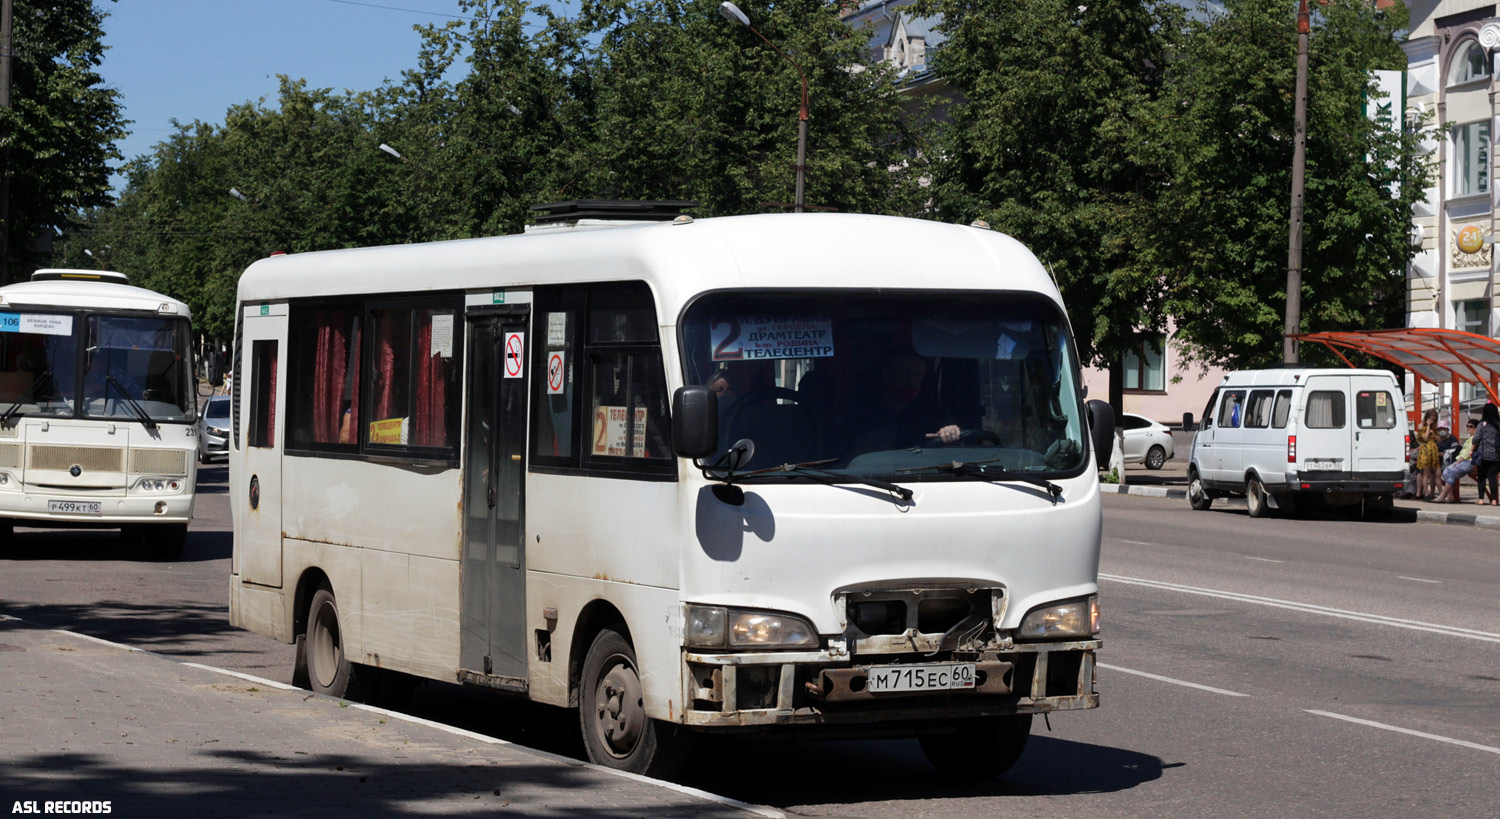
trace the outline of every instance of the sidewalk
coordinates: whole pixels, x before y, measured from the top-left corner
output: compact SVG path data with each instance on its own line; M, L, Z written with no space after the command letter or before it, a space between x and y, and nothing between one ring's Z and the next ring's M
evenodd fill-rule
M1474 503L1477 497L1475 485L1467 480L1462 487L1465 500L1457 504L1441 504L1413 499L1394 499L1394 507L1387 519L1399 522L1411 522L1466 526L1487 529L1500 529L1500 506L1480 506ZM1100 484L1105 493L1179 499L1186 505L1186 469L1191 436L1176 431L1174 435L1175 454L1160 470L1149 470L1138 464L1126 465L1125 485ZM1213 508L1245 508L1244 498L1215 499Z
M52 630L0 614L0 807L11 812L17 802L35 801L35 813L49 812L47 801L66 800L52 810L103 812L107 800L110 816L165 816L452 815L666 817L782 816L779 812L529 749L457 729L220 670L174 660L74 633Z

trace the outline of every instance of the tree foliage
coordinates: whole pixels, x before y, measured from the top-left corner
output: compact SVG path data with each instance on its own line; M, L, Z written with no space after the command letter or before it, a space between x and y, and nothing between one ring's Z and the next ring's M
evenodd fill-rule
M1176 5L1145 0L993 0L933 0L926 9L941 14L947 39L937 57L937 69L965 99L941 139L943 161L934 164L938 214L957 222L980 218L1026 244L1051 268L1062 291L1085 360L1100 363L1115 361L1144 335L1162 330L1160 271L1146 263L1137 227L1154 204L1160 173L1150 152L1141 150L1141 133L1161 91L1170 43L1182 13Z
M1199 360L1229 366L1256 366L1280 361L1284 321L1294 115L1295 5L1267 0L1228 0L1219 14L1204 8L1186 27L1148 131L1149 141L1167 172L1142 237L1151 264L1165 274L1168 314L1177 322L1177 339ZM1358 0L1332 0L1318 5L1311 32L1301 305L1303 331L1380 329L1404 324L1405 266L1414 253L1409 226L1411 208L1426 186L1427 172L1414 130L1396 134L1378 127L1364 112L1371 70L1404 68L1405 61L1396 39L1408 20L1403 6L1382 10Z
M70 226L80 210L109 203L109 161L121 158L114 143L127 134L118 92L106 86L97 70L103 60L102 27L106 15L90 0L13 0L12 109L0 109L0 168L8 184L8 207L4 224L0 224L0 253L7 254L5 269L10 280L23 279L47 261L45 251L55 229Z

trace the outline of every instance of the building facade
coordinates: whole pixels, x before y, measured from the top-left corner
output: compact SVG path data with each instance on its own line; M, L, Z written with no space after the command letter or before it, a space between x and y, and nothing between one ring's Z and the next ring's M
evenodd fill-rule
M1431 116L1425 144L1436 170L1424 198L1413 210L1413 235L1422 248L1408 268L1407 327L1456 329L1493 337L1496 269L1492 244L1497 225L1493 148L1499 110L1497 106L1496 64L1500 56L1500 21L1496 4L1459 0L1425 1L1411 5L1410 35L1403 44L1408 60L1406 80L1408 118ZM1423 397L1441 401L1450 390L1424 388ZM1473 398L1474 387L1463 385L1460 398Z

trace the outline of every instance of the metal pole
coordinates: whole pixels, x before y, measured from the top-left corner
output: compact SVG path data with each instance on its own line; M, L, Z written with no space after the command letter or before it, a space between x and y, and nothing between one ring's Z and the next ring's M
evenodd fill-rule
M10 111L11 107L12 42L13 9L12 0L0 0L0 110ZM0 149L0 284L7 284L9 269L9 237L10 233L9 210L10 173L9 146Z
M1285 322L1284 327L1284 363L1298 363L1297 341L1292 337L1300 332L1300 294L1302 271L1302 239L1305 202L1306 128L1310 18L1308 0L1299 0L1297 23L1298 31L1294 117L1294 155L1293 160Z
M806 141L809 113L809 101L806 76L800 65L753 26L746 21L745 25L757 36L796 68L801 81L801 93L799 115L799 133L797 159L795 170L795 189L794 212L800 213L804 212L804 196L803 198Z

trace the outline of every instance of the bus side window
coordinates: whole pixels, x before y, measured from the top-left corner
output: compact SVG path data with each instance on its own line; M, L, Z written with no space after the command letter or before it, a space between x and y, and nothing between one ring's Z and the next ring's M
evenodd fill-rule
M274 432L275 424L275 401L277 374L278 342L274 340L255 340L252 349L252 373L251 412L250 427L248 431L248 445L252 447L270 448L275 446Z

